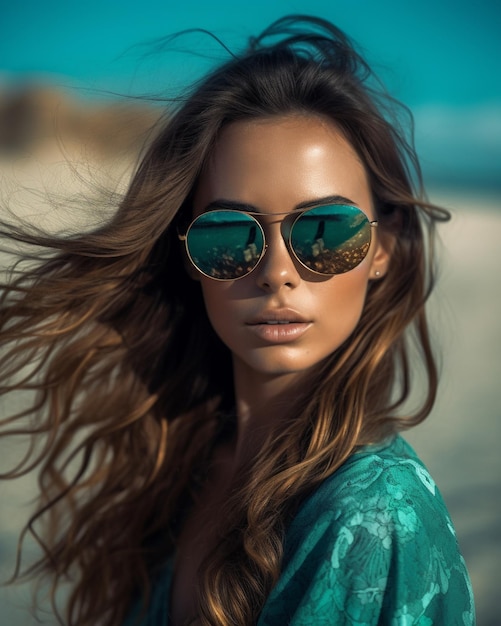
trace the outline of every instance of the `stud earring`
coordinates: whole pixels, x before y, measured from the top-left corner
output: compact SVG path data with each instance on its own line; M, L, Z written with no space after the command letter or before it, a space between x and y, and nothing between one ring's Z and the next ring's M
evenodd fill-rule
M377 278L381 276L381 272L377 270L375 272L375 277Z

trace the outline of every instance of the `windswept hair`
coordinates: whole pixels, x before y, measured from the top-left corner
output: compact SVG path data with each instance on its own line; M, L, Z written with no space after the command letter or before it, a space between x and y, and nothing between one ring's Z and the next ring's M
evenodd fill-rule
M63 621L71 626L120 626L135 594L148 599L151 578L173 552L180 526L222 430L234 426L231 355L212 330L205 311L199 283L188 279L177 234L178 225L190 218L192 192L223 128L232 122L289 115L321 116L334 122L355 149L367 171L382 234L391 237L394 245L387 276L370 284L360 324L345 343L311 372L312 394L289 406L290 420L269 439L255 460L241 470L228 503L220 543L202 564L197 602L201 624L253 625L280 573L284 531L302 499L346 460L358 446L377 441L423 420L432 408L438 383L424 307L434 283L433 232L435 221L448 219L447 212L430 204L423 195L419 167L413 150L392 113L398 109L344 33L325 20L291 15L275 22L239 54L201 80L184 100L169 108L164 126L147 149L115 214L106 225L93 231L66 237L50 236L11 225L2 227L2 236L29 244L33 250L51 250L50 257L31 269L13 270L0 302L1 391L34 391L33 406L1 421L2 436L31 435L34 443L30 453L5 476L11 479L38 467L41 499L23 534L32 533L43 548L43 556L26 574L51 576L54 592L66 581L73 585ZM412 388L410 344L413 357L422 361L428 384L413 415L404 413Z

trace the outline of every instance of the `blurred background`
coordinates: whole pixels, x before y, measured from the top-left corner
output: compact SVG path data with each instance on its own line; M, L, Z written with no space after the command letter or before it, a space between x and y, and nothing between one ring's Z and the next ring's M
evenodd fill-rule
M329 18L353 38L393 95L413 110L416 142L430 199L452 210L453 220L441 228L440 281L430 307L432 326L442 354L442 385L437 405L427 422L406 435L429 467L449 507L474 586L479 626L500 625L498 603L501 575L501 355L501 72L501 5L495 0L441 0L400 1L324 0L230 3L220 0L179 3L145 0L141 3L87 0L86 4L59 0L26 0L22 3L1 3L0 22L0 205L44 224L79 228L90 216L78 210L78 194L92 195L99 184L118 191L124 188L138 150L163 108L156 99L173 97L215 63L227 58L223 47L207 34L193 33L169 42L164 38L183 29L200 28L212 32L231 49L237 49L275 19L287 13L307 13ZM17 535L36 488L31 476L18 482L0 485L0 580L12 571ZM29 587L0 588L0 621L7 626L31 626ZM13 460L19 451L1 442L0 462ZM13 399L0 405L2 413L11 411ZM54 623L47 613L44 623Z

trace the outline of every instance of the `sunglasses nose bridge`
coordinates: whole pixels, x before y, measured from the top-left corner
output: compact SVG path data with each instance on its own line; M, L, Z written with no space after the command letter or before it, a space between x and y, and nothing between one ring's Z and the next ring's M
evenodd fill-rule
M290 242L291 221L282 217L260 222L265 236L263 253L259 262L252 271L258 282L264 289L278 288L283 284L295 285L300 278L302 265L293 251Z
M267 217L259 220L261 226L264 234L265 241L263 255L270 246L281 245L282 240L292 257L295 258L290 241L292 228L293 225L297 216L288 214L272 217Z

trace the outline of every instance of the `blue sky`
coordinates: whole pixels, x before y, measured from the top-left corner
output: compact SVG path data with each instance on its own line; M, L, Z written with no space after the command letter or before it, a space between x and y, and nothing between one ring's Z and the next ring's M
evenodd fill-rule
M110 2L105 0L88 0L84 2L53 0L28 0L20 3L2 3L0 15L0 79L9 80L20 75L41 76L53 82L77 84L95 90L111 90L123 93L149 93L164 89L174 75L192 78L202 66L198 57L168 53L144 57L152 40L186 28L199 27L211 30L232 47L241 47L247 36L255 34L273 20L287 13L309 13L326 17L346 31L362 48L393 94L411 107L416 115L416 140L426 173L460 179L471 178L473 182L501 187L501 80L499 66L501 55L501 4L496 0L425 0L406 2L399 0L364 1L360 0L254 1L250 3L193 0L182 3L155 0ZM221 50L202 37L185 40L195 49L206 51L207 55L221 59Z

